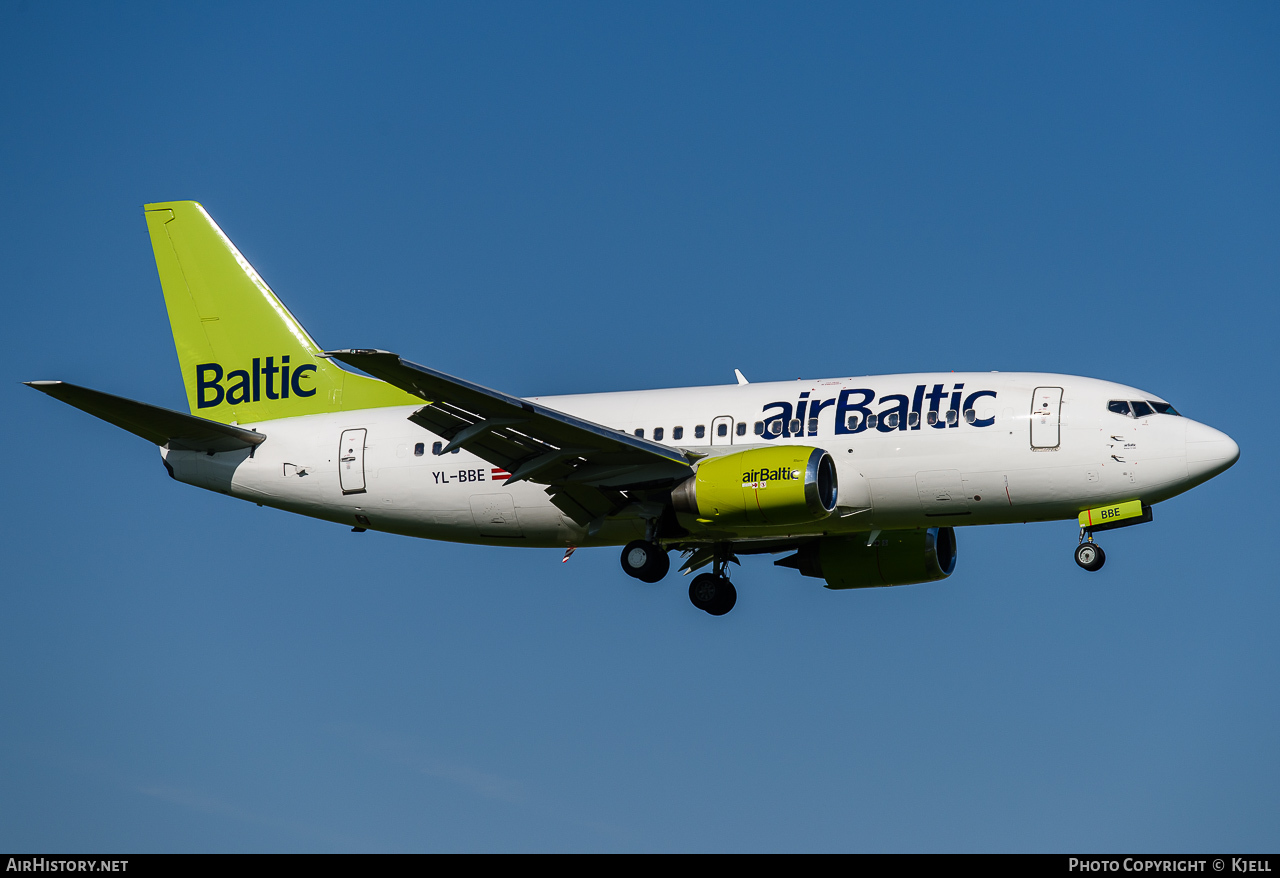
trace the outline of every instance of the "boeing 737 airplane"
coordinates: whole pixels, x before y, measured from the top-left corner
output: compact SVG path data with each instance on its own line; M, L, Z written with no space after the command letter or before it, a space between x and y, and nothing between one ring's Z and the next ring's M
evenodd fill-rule
M956 569L956 526L1078 519L1077 565L1093 572L1106 558L1094 534L1152 520L1152 507L1227 470L1240 456L1237 444L1222 432L1180 415L1170 403L1144 390L1096 379L1041 373L923 373L752 384L739 371L735 385L518 399L377 349L320 349L199 203L147 204L145 214L190 407L189 415L58 381L31 381L30 386L155 443L173 479L230 496L366 530L487 545L565 548L622 545L621 566L627 575L652 584L668 574L670 551L682 552L685 574L711 567L691 580L688 596L697 608L721 616L737 602L728 566L745 554L789 553L774 562L837 589L915 584L944 579Z

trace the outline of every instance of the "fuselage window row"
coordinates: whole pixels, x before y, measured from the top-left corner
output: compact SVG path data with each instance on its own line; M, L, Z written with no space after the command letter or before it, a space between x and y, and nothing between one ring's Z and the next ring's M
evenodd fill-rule
M753 422L752 432L767 439L778 438L785 431L794 436L817 435L819 430L819 418L811 417L804 421L794 418L784 423L781 419ZM1111 401L1108 406L1111 411L1133 417L1144 417L1153 413L1178 414L1170 404L1151 401ZM865 419L865 428L873 430L882 425L890 430L899 429L902 422L901 414L895 411L883 415L871 414L863 418L857 414L848 416L846 427L850 431L856 431ZM925 423L936 428L941 422L948 426L957 426L961 419L972 426L979 418L976 409L970 408L962 412L955 409L943 411L930 411L924 414ZM905 417L906 429L917 429L921 422L921 412L911 410ZM716 437L729 438L730 424L722 423L715 426ZM685 432L683 426L671 427L671 441L683 441ZM747 422L736 422L733 426L733 434L742 437L747 435ZM654 441L665 441L666 427L654 427L651 434ZM706 425L695 425L694 438L703 439L706 435ZM632 431L637 438L646 438L646 429L642 427Z
M1172 405L1164 402L1112 400L1107 405L1111 412L1133 418L1139 418L1157 414L1180 415ZM945 412L931 411L925 414L926 424L935 427L942 418L949 427L957 425L961 414L953 409ZM755 421L752 432L756 435L771 438L781 434L782 421L776 419L769 422ZM786 425L792 435L803 435L802 425L810 435L816 435L819 428L819 418L808 418L805 425L798 419L791 419ZM900 423L898 411L884 415L883 424L890 429L896 429ZM914 429L920 424L920 413L913 411L907 414L907 427ZM876 429L882 420L874 413L865 418L867 429ZM676 426L671 429L672 442L684 439L684 426ZM967 409L962 413L966 423L972 424L978 419L975 409ZM857 430L861 420L858 415L850 415L846 425L850 431ZM657 427L652 432L653 441L664 441L665 428ZM747 436L747 423L737 422L734 432L738 436ZM718 424L717 435L725 439L729 433L729 424ZM705 438L706 425L695 425L694 438ZM438 441L432 444L432 455L442 454L443 443ZM417 443L414 448L414 456L424 456L424 443ZM645 428L636 428L633 435L643 439L646 434ZM459 453L460 449L453 449L452 453Z
M671 441L679 441L684 438L685 428L681 426L676 426L671 429ZM655 427L652 432L653 441L664 441L665 427ZM697 425L694 429L695 438L705 438L705 425ZM645 428L636 428L632 434L639 438L645 438ZM738 435L745 435L745 425L739 424ZM722 431L719 435L726 435Z
M752 432L767 439L777 438L785 432L792 436L817 435L819 430L819 418L811 417L803 421L795 417L785 422L778 418L753 422ZM1179 414L1169 404L1150 401L1111 401L1108 406L1111 411L1133 417L1143 417L1153 413ZM902 422L901 413L894 411L883 415L871 414L863 418L857 414L848 416L846 426L849 431L857 431L865 419L865 429L874 430L882 425L890 430L899 429ZM976 409L970 408L962 412L955 409L925 412L924 420L930 427L937 427L941 422L948 426L957 426L961 419L972 426L979 418ZM906 429L919 429L922 414L917 411L907 412L905 420ZM715 426L717 438L729 438L730 424L722 423ZM671 427L671 441L683 441L685 431L683 426ZM733 426L733 434L742 437L747 435L747 422L736 422ZM653 441L665 441L666 427L652 428ZM705 439L706 425L697 425L694 429L694 438ZM637 428L632 431L637 438L646 438L646 428Z

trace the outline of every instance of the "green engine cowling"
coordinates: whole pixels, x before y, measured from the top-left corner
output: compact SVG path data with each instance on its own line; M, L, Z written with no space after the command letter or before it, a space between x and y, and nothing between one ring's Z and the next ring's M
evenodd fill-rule
M797 568L802 575L826 579L828 589L842 589L907 585L944 579L953 572L956 561L956 542L953 528L943 527L912 531L885 531L868 547L865 537L825 537L802 546L796 554L777 561L775 565Z
M672 500L675 510L695 515L702 524L762 526L801 524L823 519L834 511L838 492L834 462L825 450L806 446L775 446L748 450L708 459L700 464L695 474L672 491Z

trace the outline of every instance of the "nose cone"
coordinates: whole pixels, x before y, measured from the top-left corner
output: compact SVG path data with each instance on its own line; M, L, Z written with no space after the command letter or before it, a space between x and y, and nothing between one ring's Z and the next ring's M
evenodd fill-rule
M1239 458L1239 445L1226 434L1206 425L1193 421L1188 421L1186 425L1186 456L1189 478L1197 483L1205 481L1221 473L1233 465Z

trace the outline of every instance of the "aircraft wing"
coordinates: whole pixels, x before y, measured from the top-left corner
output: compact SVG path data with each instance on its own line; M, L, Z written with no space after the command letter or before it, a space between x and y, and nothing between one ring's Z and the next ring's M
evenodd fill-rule
M30 381L27 385L160 446L167 446L172 449L220 452L254 447L265 440L266 435L235 426L223 424L175 411L120 397L61 381Z
M525 480L546 485L554 503L581 525L616 512L629 501L623 491L671 486L692 474L691 459L681 451L478 385L402 359L396 353L354 348L325 354L423 399L426 404L409 419L449 441L442 454L459 447L511 473L508 483Z

